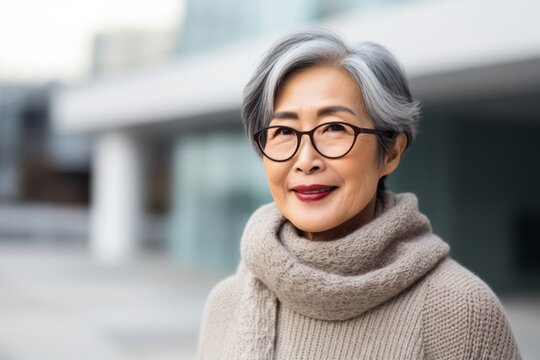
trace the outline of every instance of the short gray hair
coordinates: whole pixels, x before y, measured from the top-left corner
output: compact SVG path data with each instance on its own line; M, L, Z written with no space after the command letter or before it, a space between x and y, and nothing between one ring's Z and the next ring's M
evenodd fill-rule
M406 134L407 140L407 148L411 145L416 135L420 114L420 103L412 97L403 70L395 58L384 46L371 42L363 42L353 47L349 47L336 34L321 28L291 33L273 45L265 55L244 89L242 116L247 134L256 150L260 153L253 139L254 133L268 126L273 114L276 95L287 76L296 71L317 65L332 65L346 70L357 84L362 93L366 110L377 129ZM395 141L395 137L377 136L381 154L387 154Z

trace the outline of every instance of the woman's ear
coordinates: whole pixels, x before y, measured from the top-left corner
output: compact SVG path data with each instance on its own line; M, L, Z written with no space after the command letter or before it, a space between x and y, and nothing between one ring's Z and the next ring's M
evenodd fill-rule
M402 155L405 150L408 141L406 135L403 133L399 133L397 136L393 146L389 153L385 156L383 162L383 166L381 176L387 175L391 173L396 169L399 164Z

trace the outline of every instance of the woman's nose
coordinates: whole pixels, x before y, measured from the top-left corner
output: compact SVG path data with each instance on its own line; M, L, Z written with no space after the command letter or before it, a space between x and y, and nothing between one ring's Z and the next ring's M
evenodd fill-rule
M296 155L296 164L295 162L296 171L299 171L308 174L321 170L324 166L324 161L321 156L314 147L310 140L309 136L303 136L300 140L300 145L298 151Z

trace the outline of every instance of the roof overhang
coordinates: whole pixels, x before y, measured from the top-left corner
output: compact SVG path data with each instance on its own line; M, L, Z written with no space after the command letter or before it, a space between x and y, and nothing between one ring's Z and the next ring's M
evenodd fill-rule
M452 100L461 97L533 87L540 88L540 28L537 17L540 12L540 2L534 0L494 1L484 0L442 0L436 1L408 2L378 7L372 10L355 12L321 24L341 34L351 43L368 40L383 44L396 54L406 70L414 95L424 102ZM146 125L174 120L187 120L210 114L239 110L242 90L257 62L277 36L269 36L171 60L161 65L126 74L94 79L84 84L62 89L53 98L53 123L59 131L67 133L80 133ZM224 117L222 121L229 121L230 117Z

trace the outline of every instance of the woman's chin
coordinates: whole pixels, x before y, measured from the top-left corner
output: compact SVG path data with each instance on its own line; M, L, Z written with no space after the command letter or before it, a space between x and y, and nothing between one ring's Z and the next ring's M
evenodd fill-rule
M284 209L280 209L285 216L296 228L302 232L315 234L325 232L339 226L341 222L338 221L337 210L333 207L326 206L326 207L307 208L297 205Z
M296 222L289 219L294 226L303 233L309 238L318 234L326 232L336 227L328 224L324 221L304 221L300 221Z

